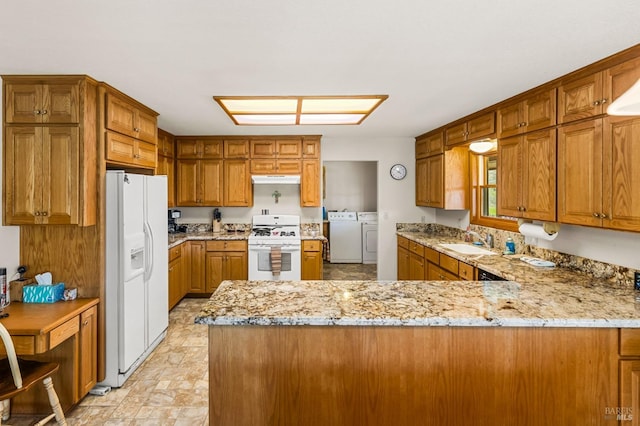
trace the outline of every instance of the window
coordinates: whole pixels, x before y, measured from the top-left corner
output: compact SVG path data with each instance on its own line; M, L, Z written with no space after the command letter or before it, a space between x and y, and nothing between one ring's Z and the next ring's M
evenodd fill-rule
M490 152L483 154L476 154L470 151L471 195L471 213L470 222L474 224L513 231L517 231L517 220L513 218L498 215L498 184L497 180L498 172L498 157L496 152Z

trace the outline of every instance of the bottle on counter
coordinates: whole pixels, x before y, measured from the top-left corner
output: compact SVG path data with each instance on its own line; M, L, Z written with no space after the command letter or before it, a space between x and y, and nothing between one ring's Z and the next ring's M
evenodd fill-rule
M6 268L0 268L0 309L1 309L8 305L10 300L9 297L8 287L6 273Z
M506 255L510 255L515 254L515 244L514 240L510 237L508 237L506 241L504 254Z

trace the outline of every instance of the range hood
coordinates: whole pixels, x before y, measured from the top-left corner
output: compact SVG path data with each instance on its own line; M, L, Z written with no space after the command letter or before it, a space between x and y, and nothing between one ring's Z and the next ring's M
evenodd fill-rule
M252 175L252 183L255 184L300 184L300 175Z

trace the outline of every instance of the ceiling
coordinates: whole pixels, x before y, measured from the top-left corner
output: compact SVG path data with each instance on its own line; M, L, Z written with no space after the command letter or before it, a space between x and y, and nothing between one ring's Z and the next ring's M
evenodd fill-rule
M299 0L60 0L45 2L34 0L3 0L0 9L4 20L0 28L0 74L86 74L114 86L160 113L159 127L176 134L319 134L334 138L413 137L636 44L640 43L640 2L633 0L602 1L598 0L450 0L446 1L336 0L311 1ZM337 95L386 94L390 96L361 126L297 126L259 127L235 126L212 99L213 95Z

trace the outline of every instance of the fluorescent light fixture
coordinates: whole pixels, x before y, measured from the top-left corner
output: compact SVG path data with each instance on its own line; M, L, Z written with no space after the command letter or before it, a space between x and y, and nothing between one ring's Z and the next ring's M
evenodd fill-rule
M475 153L482 154L494 150L497 146L497 141L494 139L487 139L483 140L475 141L468 146L470 150Z
M607 107L607 114L615 116L633 116L640 115L640 78L637 82Z
M362 121L366 114L301 114L299 124L303 125L314 124L358 124Z
M307 125L330 124L345 124L356 125L361 123L389 96L385 95L357 95L355 96L269 96L247 97L243 96L223 97L213 96L215 100L236 125Z

